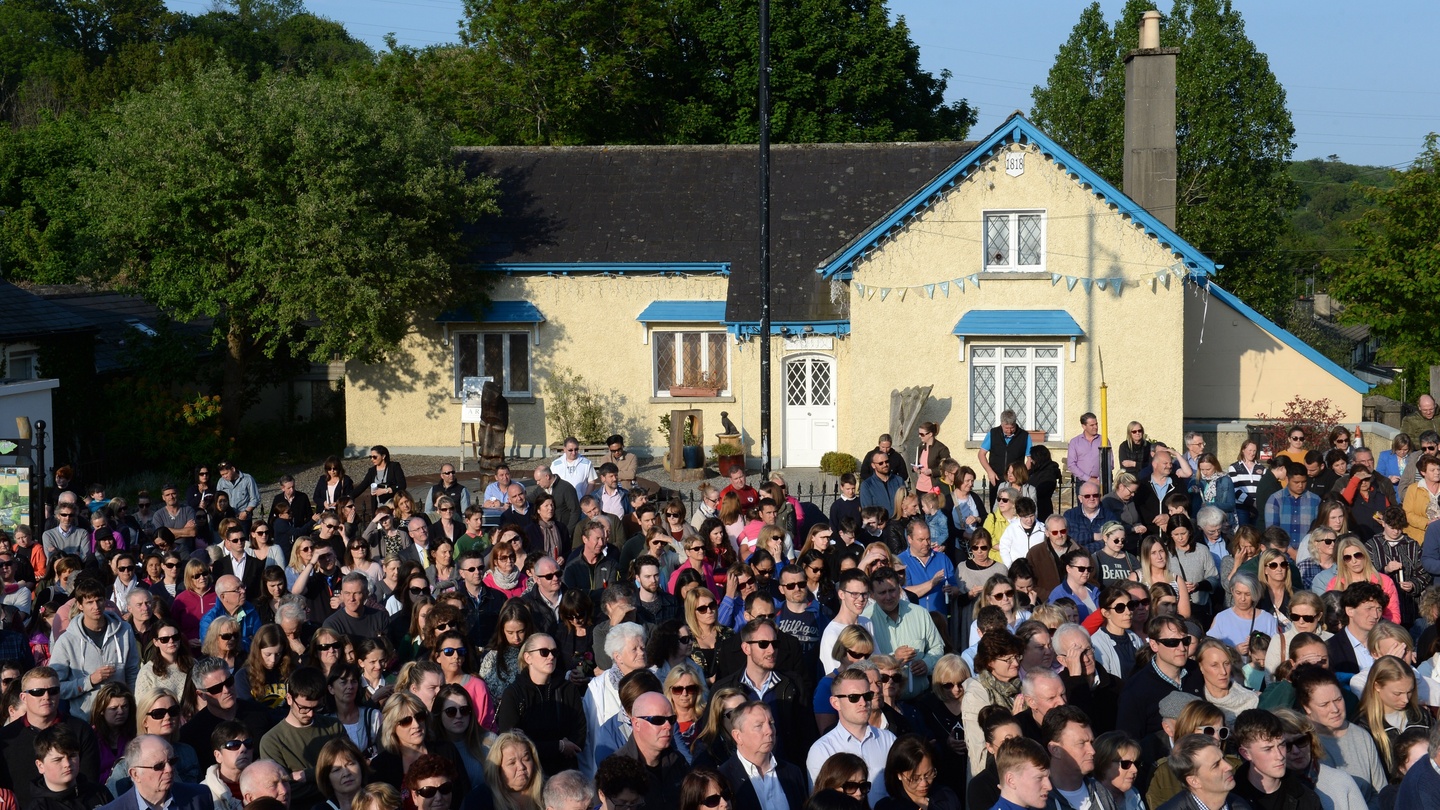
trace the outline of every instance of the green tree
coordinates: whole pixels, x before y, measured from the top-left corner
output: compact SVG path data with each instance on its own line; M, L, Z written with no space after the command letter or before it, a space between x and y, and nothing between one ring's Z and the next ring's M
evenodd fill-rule
M95 237L103 242L116 285L139 293L177 321L213 318L212 339L225 347L224 397L226 426L235 436L247 367L256 357L303 356L317 361L338 357L374 361L400 342L417 314L464 297L476 285L463 271L466 225L494 210L493 182L468 178L454 159L451 141L415 110L344 81L316 76L266 75L252 83L226 65L215 65L188 79L168 82L122 101L95 147L95 167L82 175L78 191Z
M467 0L460 46L438 46L421 50L392 47L380 60L376 80L399 98L416 98L427 111L458 126L467 142L545 144L754 142L758 136L758 8L756 0L729 5L710 0ZM965 102L944 103L948 75L935 76L919 68L919 52L902 17L892 22L884 0L801 0L772 6L772 139L781 142L963 139L976 116Z
M1361 249L1348 260L1333 262L1331 292L1348 306L1342 316L1344 322L1369 325L1373 334L1381 339L1385 358L1391 364L1421 371L1440 362L1440 323L1434 316L1435 301L1440 301L1440 246L1435 239L1440 230L1440 141L1433 132L1426 139L1419 157L1406 171L1393 173L1394 182L1391 188L1368 188L1367 197L1375 206L1349 228Z
M85 275L93 256L84 232L85 221L75 194L76 170L91 165L95 122L76 113L55 117L46 111L32 127L0 126L0 213L0 266L6 278L44 283L67 283Z
M1279 248L1295 193L1287 171L1294 131L1283 90L1264 56L1246 34L1243 20L1229 0L1177 0L1161 31L1161 45L1180 48L1177 66L1177 229L1180 235L1222 266L1218 281L1267 316L1284 322L1295 290L1290 265ZM1095 6L1085 10L1066 45L1062 47L1045 88L1037 88L1032 115L1038 124L1114 184L1123 184L1123 139L1118 132L1124 109L1124 54L1138 45L1138 16L1153 4L1129 0L1111 35L1116 50L1107 70L1100 49L1106 41L1100 33ZM1098 93L1087 79L1099 75L1102 86ZM1108 125L1112 134L1107 139L1099 129Z

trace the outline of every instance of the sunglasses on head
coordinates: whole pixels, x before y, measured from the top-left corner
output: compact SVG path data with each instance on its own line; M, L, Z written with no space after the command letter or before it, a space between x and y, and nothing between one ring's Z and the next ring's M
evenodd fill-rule
M414 793L428 799L435 797L437 794L442 795L450 795L453 789L453 783L449 782L445 782L436 786L417 787L413 789Z

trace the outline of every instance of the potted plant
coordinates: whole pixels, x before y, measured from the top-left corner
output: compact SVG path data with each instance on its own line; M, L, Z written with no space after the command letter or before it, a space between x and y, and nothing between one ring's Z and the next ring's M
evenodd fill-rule
M745 466L745 458L743 448L737 444L723 441L713 445L712 451L721 477L728 477L732 469L737 468L743 470Z
M703 398L712 398L718 395L721 389L720 373L714 371L709 372L689 372L681 383L670 386L668 390L672 397Z

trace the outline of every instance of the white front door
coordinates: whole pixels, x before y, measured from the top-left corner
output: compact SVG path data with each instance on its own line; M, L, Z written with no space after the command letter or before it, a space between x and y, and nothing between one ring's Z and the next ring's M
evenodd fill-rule
M818 354L787 357L784 366L785 426L785 456L784 463L786 467L818 467L824 453L837 450L838 444L835 386L835 360Z

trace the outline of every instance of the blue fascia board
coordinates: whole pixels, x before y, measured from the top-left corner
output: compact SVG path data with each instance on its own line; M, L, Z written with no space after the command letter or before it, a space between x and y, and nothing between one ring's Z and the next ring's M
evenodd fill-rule
M640 314L636 320L642 323L724 323L726 301L674 300L657 300L650 303Z
M1063 310L971 310L961 317L951 334L967 337L1018 336L1081 337L1086 333L1069 313Z
M823 277L847 280L852 277L854 264L896 230L924 212L934 198L957 184L977 165L998 148L1012 142L1028 141L1037 145L1043 154L1079 183L1088 186L1090 191L1118 209L1115 214L1130 217L1167 249L1181 256L1188 270L1210 276L1216 269L1214 262L1183 239L1149 212L1075 157L1017 112L977 146L885 218L873 226L858 240L834 259L816 269Z
M638 262L632 263L584 262L558 263L488 263L479 265L477 269L483 272L513 275L521 274L560 275L584 274L639 275L671 274L680 275L730 275L730 266L729 262Z
M835 321L789 321L783 322L771 321L771 336L782 335L782 328L789 335L812 334L841 336L850 334L850 323L847 319ZM727 328L730 334L740 337L754 337L760 335L760 325L757 320L747 322L727 322ZM807 327L811 328L809 332L805 331Z
M468 306L444 311L436 319L436 323L524 323L529 324L545 322L545 318L533 304L527 301L508 301L496 300L488 303L478 317Z
M1194 279L1218 299L1236 310L1279 341L1303 355L1359 393L1367 395L1373 386L1346 370L1299 338L1263 316L1232 293L1223 289L1211 279Z

